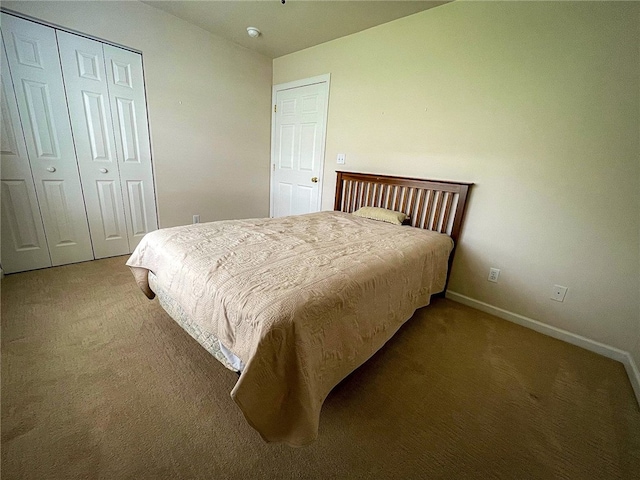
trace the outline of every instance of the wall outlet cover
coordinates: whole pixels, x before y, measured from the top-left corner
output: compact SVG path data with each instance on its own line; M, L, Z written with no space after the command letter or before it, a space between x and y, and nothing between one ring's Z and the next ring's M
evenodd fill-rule
M567 287L562 286L558 285L554 285L551 297L550 296L551 299L559 302L563 302L565 298L567 290L568 290Z
M488 277L488 281L496 283L498 282L498 280L500 273L500 269L494 268L490 268L489 276Z

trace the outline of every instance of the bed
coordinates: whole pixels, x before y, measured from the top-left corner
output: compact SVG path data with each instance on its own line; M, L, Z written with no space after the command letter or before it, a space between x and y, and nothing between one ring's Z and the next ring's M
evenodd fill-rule
M412 316L416 309L428 305L432 295L445 290L463 217L470 183L433 181L412 178L337 171L335 211L271 219L230 220L162 229L146 235L127 262L142 290L150 298L156 297L169 315L226 367L240 374L231 395L249 423L266 441L301 446L316 440L322 404L332 388L374 354ZM403 226L357 216L362 207L378 207L407 214Z

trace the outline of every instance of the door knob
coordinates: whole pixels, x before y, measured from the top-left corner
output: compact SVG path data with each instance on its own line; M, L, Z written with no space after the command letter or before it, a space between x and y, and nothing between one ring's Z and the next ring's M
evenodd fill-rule
M104 168L100 168L99 171L104 174L107 173L108 173L108 169Z
M47 171L52 173L56 171L56 168L54 167L49 167L48 166Z
M318 177L312 177L311 180L311 182L316 183L318 182Z

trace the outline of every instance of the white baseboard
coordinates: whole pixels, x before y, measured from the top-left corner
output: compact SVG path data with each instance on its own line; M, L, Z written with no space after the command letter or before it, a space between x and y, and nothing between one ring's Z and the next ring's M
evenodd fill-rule
M546 335L580 347L620 362L624 365L640 407L640 372L633 358L630 353L619 349L561 329L554 327L538 321L494 306L452 291L448 290L446 294L446 298L512 322Z
M623 362L636 396L639 406L640 404L640 371L632 356L628 352L627 354L628 358L626 362Z

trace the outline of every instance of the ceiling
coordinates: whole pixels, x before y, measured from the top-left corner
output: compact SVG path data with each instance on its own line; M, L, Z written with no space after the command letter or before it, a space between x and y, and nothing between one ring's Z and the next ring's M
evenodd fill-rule
M225 1L214 0L188 1L171 1L143 0L146 4L169 13L203 29L270 58L275 58L357 32L446 3L451 0L435 1L373 0L338 1L334 0L286 0L286 4L281 4L281 0L247 0ZM257 28L263 33L257 38L249 38L246 28L251 26Z

